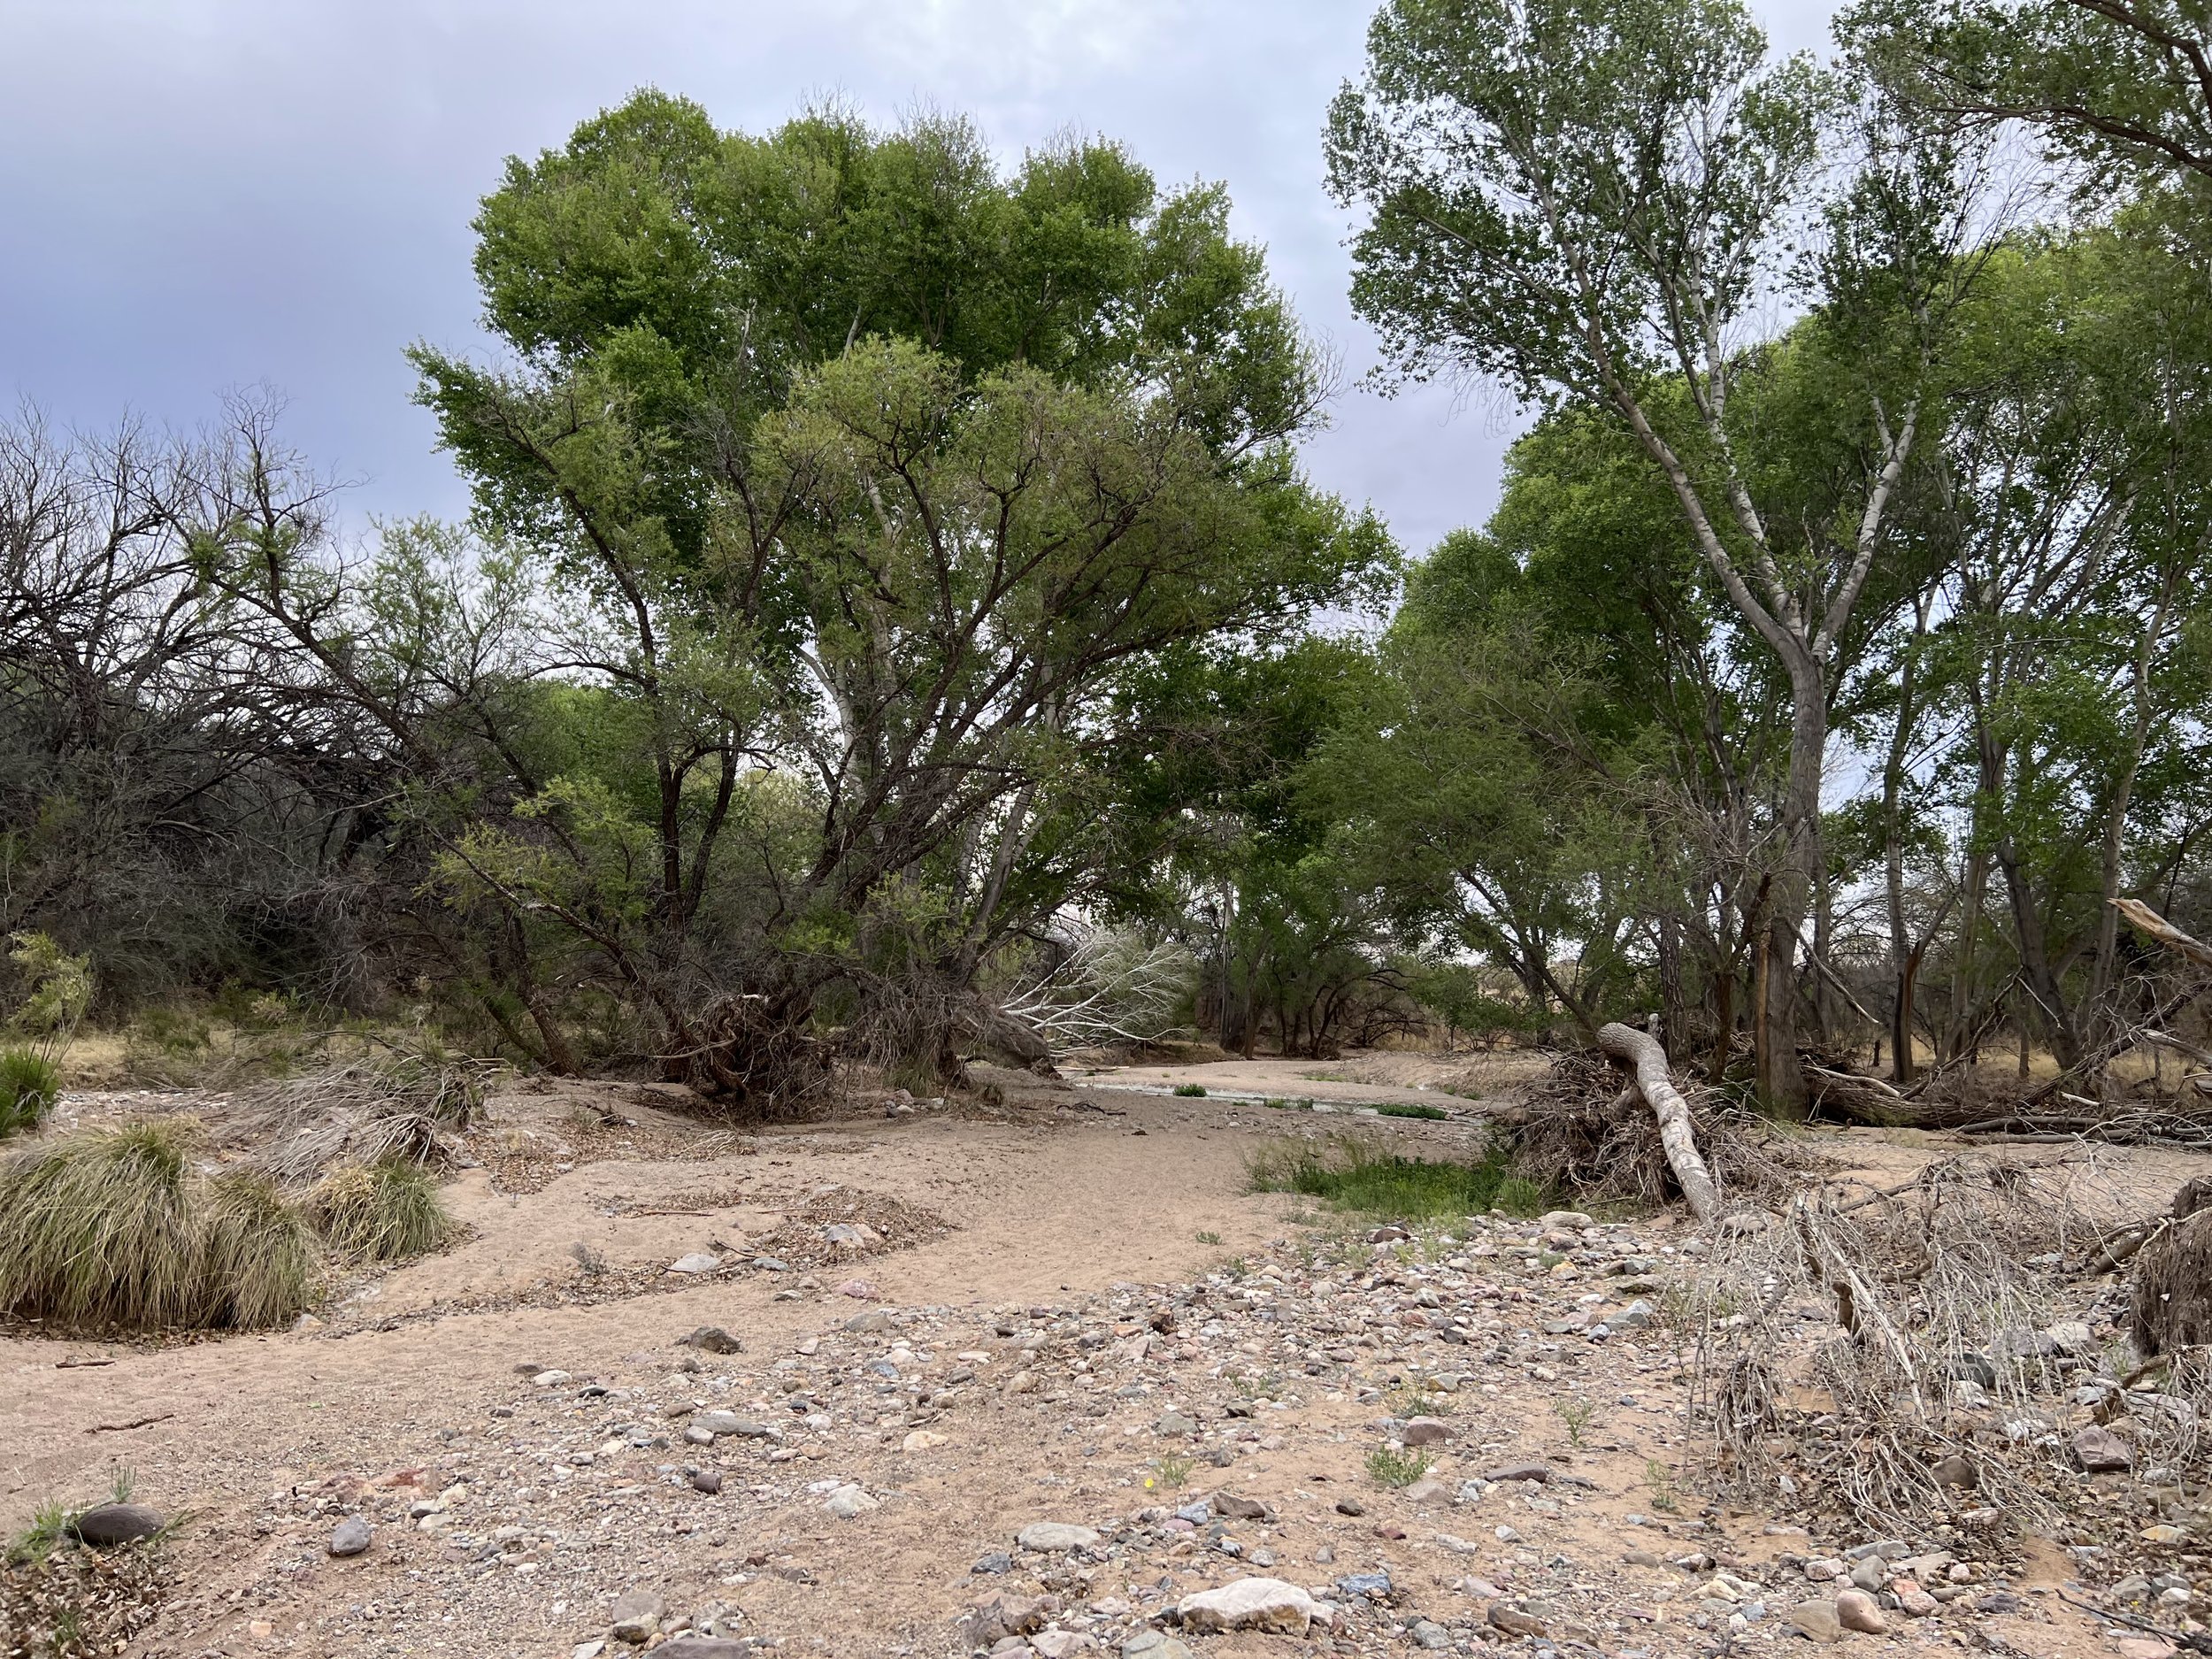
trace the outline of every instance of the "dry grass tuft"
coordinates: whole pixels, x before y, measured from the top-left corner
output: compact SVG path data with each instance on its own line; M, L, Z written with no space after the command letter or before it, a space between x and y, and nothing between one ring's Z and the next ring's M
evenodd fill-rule
M207 1141L196 1119L171 1118L83 1131L26 1149L0 1163L0 1310L72 1328L139 1330L263 1326L289 1318L311 1300L317 1255L304 1224L265 1176L245 1171L206 1178L193 1167Z
M431 1051L396 1050L309 1074L264 1084L242 1092L221 1112L218 1131L226 1144L253 1147L259 1162L288 1187L306 1186L336 1164L374 1164L401 1157L421 1164L437 1156L442 1132L469 1127L488 1083L500 1071L496 1065Z
M242 1329L264 1328L287 1321L312 1302L320 1261L315 1233L297 1207L287 1202L273 1179L262 1171L240 1168L207 1179L201 1198L205 1273L211 1306L204 1324Z
M376 1163L345 1165L327 1175L315 1188L308 1200L318 1226L334 1250L369 1262L397 1262L437 1250L451 1235L455 1227L426 1172L419 1164L399 1158L387 1158Z

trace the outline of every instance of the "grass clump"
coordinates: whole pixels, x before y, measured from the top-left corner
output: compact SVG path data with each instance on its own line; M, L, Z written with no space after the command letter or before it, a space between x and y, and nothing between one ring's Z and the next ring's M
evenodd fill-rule
M1435 1106L1424 1103L1404 1102L1384 1102L1374 1109L1379 1116L1432 1121L1446 1120L1449 1114Z
M1515 1214L1541 1214L1545 1194L1532 1183L1509 1175L1506 1148L1494 1147L1479 1164L1409 1158L1355 1137L1340 1137L1326 1143L1287 1142L1261 1150L1248 1165L1253 1190L1287 1192L1324 1200L1340 1209L1410 1221L1479 1214L1496 1208Z
M0 1164L0 1311L77 1329L241 1328L280 1324L311 1301L317 1261L312 1234L265 1175L249 1171L203 1177L194 1165L205 1143L197 1122L170 1118L82 1131L16 1154Z
M1428 1472L1432 1460L1426 1452L1397 1450L1388 1448L1379 1448L1369 1455L1366 1463L1367 1472L1381 1486L1394 1490L1410 1486Z
M208 1180L203 1198L205 1269L213 1291L226 1302L207 1323L243 1329L265 1327L288 1320L312 1300L320 1258L313 1230L298 1208L286 1202L273 1179L258 1170L237 1170Z
M1176 1096L1181 1097L1202 1098L1207 1096L1208 1091L1203 1085L1194 1083L1184 1083L1175 1087L1173 1092Z
M50 1059L25 1047L0 1049L0 1139L36 1129L58 1099L61 1086L58 1070Z
M200 1222L196 1215L190 1159L200 1145L197 1125L184 1119L85 1131L15 1155L0 1170L0 1309L73 1326L150 1328L208 1324Z
M454 1225L426 1171L416 1164L396 1157L344 1166L333 1172L316 1187L310 1202L319 1228L334 1250L372 1263L404 1261L438 1249L450 1235Z

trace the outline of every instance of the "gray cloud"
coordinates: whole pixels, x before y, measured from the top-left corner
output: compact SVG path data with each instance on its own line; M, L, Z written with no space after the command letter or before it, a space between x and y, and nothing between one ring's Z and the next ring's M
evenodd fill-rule
M1269 244L1275 273L1354 377L1372 360L1372 336L1348 313L1343 219L1321 192L1318 130L1328 96L1358 66L1368 6L1355 0L675 0L626 6L568 0L18 0L0 10L0 218L10 244L0 264L0 385L69 424L106 426L127 408L157 423L195 424L226 388L266 382L289 396L294 441L361 487L351 498L359 512L462 511L466 496L410 398L406 342L478 343L467 220L507 155L558 144L577 119L648 83L696 98L725 126L761 128L819 96L840 95L882 119L920 104L968 111L1009 156L1068 128L1124 139L1164 180L1225 179L1241 232ZM1319 482L1381 510L1409 549L1488 512L1514 418L1492 400L1427 387L1393 400L1348 384L1309 461ZM1826 27L1826 0L1763 7L1781 47L1817 46Z

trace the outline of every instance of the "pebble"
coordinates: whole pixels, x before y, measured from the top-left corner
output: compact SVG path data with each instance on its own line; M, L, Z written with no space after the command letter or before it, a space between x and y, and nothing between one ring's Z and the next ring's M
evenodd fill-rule
M1017 1536L1016 1542L1020 1548L1048 1553L1056 1553L1091 1548L1102 1541L1102 1534L1091 1528L1065 1523L1040 1522L1023 1526Z
M659 1593L636 1587L617 1596L611 1614L611 1633L616 1640L635 1645L643 1645L657 1633L667 1611L666 1601Z

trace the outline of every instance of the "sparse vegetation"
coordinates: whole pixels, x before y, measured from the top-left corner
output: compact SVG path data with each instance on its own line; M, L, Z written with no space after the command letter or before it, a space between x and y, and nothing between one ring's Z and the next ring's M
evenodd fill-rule
M368 1262L398 1262L437 1250L450 1234L453 1225L429 1176L421 1166L401 1157L388 1157L373 1163L344 1165L323 1179L311 1195L310 1207L323 1237L341 1254Z
M1543 1196L1529 1182L1509 1176L1506 1151L1497 1147L1479 1164L1410 1158L1356 1137L1339 1136L1322 1145L1302 1141L1279 1142L1254 1155L1248 1167L1253 1190L1294 1193L1327 1201L1340 1209L1404 1221L1468 1216L1499 1207L1517 1215L1540 1213Z
M1195 1460L1187 1455L1178 1453L1164 1455L1155 1462L1152 1477L1146 1483L1148 1487L1154 1485L1170 1490L1178 1489L1186 1484L1196 1466Z
M1438 1107L1423 1103L1405 1102L1385 1102L1374 1108L1378 1114L1385 1117L1433 1121L1447 1120L1450 1115Z
M1385 1487L1395 1490L1410 1486L1427 1473L1432 1465L1432 1459L1426 1452L1417 1450L1400 1450L1386 1447L1374 1449L1365 1460L1365 1468L1371 1478Z
M1207 1096L1208 1091L1204 1086L1197 1083L1184 1083L1176 1086L1173 1091L1175 1096L1191 1098L1202 1098Z
M35 1129L51 1110L60 1093L60 1074L53 1062L27 1048L0 1048L0 1139Z
M1560 1418L1566 1430L1570 1444L1577 1448L1583 1446L1587 1427L1594 1415L1594 1405L1588 1399L1577 1396L1569 1396L1554 1402L1553 1410Z
M1196 1241L1203 1245L1218 1246L1224 1242L1222 1235L1217 1233L1210 1231L1201 1231L1196 1235Z

